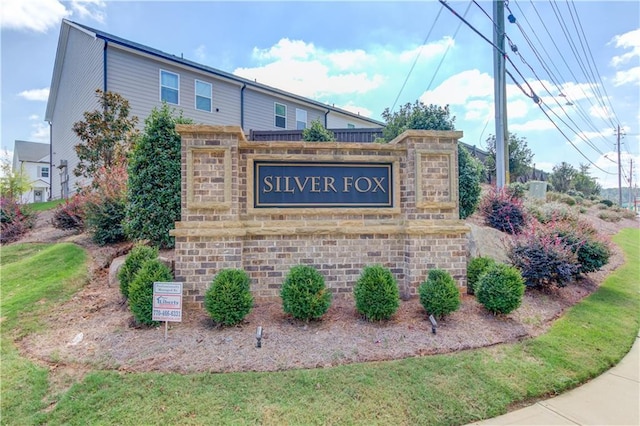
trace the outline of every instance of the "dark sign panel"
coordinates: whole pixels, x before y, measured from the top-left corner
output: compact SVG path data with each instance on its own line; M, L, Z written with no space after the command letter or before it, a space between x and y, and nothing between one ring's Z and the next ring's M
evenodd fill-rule
M299 162L254 161L254 208L285 207L315 207L319 208L352 207L372 208L393 207L392 163Z

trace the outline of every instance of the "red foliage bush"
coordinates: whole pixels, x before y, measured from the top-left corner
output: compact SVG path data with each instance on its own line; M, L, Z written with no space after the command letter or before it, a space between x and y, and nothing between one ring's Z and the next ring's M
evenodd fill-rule
M480 211L484 218L487 225L504 232L511 234L519 234L527 223L527 218L522 200L512 195L510 191L493 187L491 191L484 196L480 204Z
M34 227L37 218L37 214L33 212L26 207L7 197L4 197L0 199L0 244L4 244L16 241L28 231Z

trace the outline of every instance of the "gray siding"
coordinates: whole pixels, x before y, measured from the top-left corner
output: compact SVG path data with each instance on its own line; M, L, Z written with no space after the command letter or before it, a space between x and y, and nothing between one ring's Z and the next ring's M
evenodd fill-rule
M327 120L327 128L338 129L347 128L349 124L353 124L357 128L379 128L380 126L373 123L337 112L333 111L328 114Z
M108 52L107 62L108 90L119 93L129 101L131 108L131 114L138 117L140 130L144 125L144 121L154 107L159 107L163 104L160 99L160 70L168 71L179 75L179 105L168 104L177 111L182 111L184 116L192 119L197 123L216 125L240 125L240 85L231 83L216 78L210 74L201 73L196 70L189 70L163 61L133 53L110 45ZM201 111L195 108L195 79L212 84L212 112Z
M57 167L62 159L68 161L69 191L74 192L78 180L72 172L78 162L74 147L80 141L72 129L74 123L83 119L83 112L95 110L98 106L95 95L95 90L101 88L103 84L103 75L102 60L103 44L101 40L95 39L84 33L71 28L68 38L58 92L52 119L52 138L53 144L52 171L52 198L61 198L61 180L60 171Z
M327 111L287 99L274 96L255 90L248 86L244 93L245 112L244 131L248 134L251 130L296 130L296 108L307 111L307 127L314 120L319 120L324 124L324 113ZM275 102L286 105L287 109L286 114L286 129L283 129L275 126Z

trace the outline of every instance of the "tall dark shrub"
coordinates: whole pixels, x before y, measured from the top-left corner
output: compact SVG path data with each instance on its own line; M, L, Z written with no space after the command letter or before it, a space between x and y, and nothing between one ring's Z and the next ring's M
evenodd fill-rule
M91 233L93 241L99 245L102 246L127 240L123 227L123 222L125 218L125 209L126 203L124 199L120 198L106 198L100 201L89 201L85 206L85 210L86 214L85 221L86 226Z
M179 116L174 118L168 106L164 104L159 110L154 108L145 122L144 132L135 145L129 161L128 202L126 210L126 233L132 239L147 240L162 248L174 247L174 238L169 235L169 231L180 218L181 178L181 139L175 128L176 123L189 123L190 121Z
M598 270L607 264L612 253L611 248L607 241L598 236L597 230L587 223L579 222L570 224L566 223L550 223L547 232L553 237L559 238L565 246L571 250L575 255L579 266L575 272L576 275L590 273Z
M479 203L481 190L480 182L483 171L483 167L481 163L470 155L466 148L459 144L458 146L459 200L460 200L459 213L460 220L472 215L475 211Z
M390 270L379 265L365 267L354 288L354 295L357 311L371 321L377 321L390 318L397 310L399 306L399 291L397 283Z
M118 273L119 284L121 293L125 298L128 298L129 292L129 287L138 272L146 261L156 259L158 256L158 249L156 248L143 245L135 245L126 258L121 268Z
M512 264L519 269L528 287L537 287L541 288L554 286L563 287L572 281L578 270L579 266L575 255L570 248L566 246L561 239L542 230L528 229L508 243L507 256Z
M447 271L436 269L430 270L426 281L420 285L419 290L420 301L425 310L436 318L440 318L453 312L459 308L460 304L460 293L455 281Z
M326 313L330 306L331 302L331 294L326 287L324 277L313 267L306 265L298 265L291 268L283 283L280 294L284 312L290 314L295 318L306 321L319 318Z
M250 311L253 305L253 299L250 290L250 279L248 275L245 271L238 269L223 269L214 278L210 287L205 294L205 308L216 323L227 325L234 325L243 320Z
M129 287L129 307L137 323L147 325L153 325L152 315L153 297L153 282L169 282L173 281L173 277L169 268L159 260L155 259L145 262L134 278Z

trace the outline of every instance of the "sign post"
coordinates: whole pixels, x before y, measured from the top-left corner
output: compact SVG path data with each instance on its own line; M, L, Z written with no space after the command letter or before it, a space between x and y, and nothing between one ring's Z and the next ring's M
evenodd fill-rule
M165 340L167 339L168 327L168 321L181 322L182 318L182 282L154 282L153 287L153 294L152 317L153 321L165 321Z

